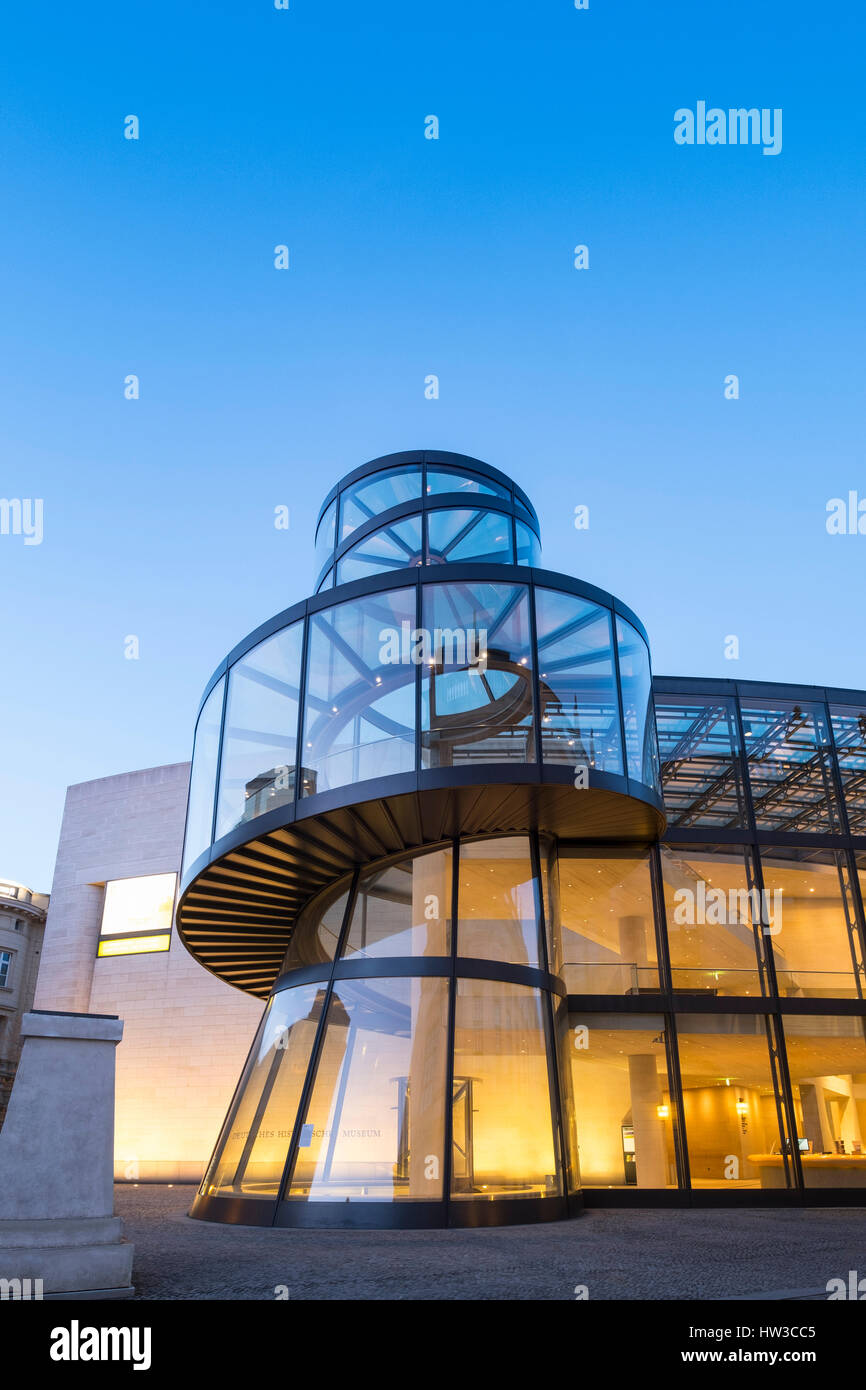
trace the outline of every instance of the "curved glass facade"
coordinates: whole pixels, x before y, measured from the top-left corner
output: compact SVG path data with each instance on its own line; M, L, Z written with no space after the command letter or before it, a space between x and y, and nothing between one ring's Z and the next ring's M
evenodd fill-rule
M541 765L623 775L657 793L660 788L648 649L639 631L612 608L564 589L490 579L428 580L401 569L394 585L321 607L278 630L239 657L209 695L197 729L184 869L211 845L208 828L217 774L220 782L213 828L214 841L280 808L294 810L318 794L385 777L425 770L498 764L537 765L540 744ZM224 719L220 691L228 679Z
M866 694L746 683L655 678L640 621L615 599L588 585L541 570L537 517L514 483L478 461L431 453L378 459L340 482L322 510L317 537L319 593L251 635L214 675L196 725L178 926L191 950L221 975L269 1002L193 1211L196 1217L284 1225L458 1225L554 1219L605 1203L735 1204L739 1201L855 1203L866 1195Z
M316 533L316 591L400 568L470 561L514 565L538 565L541 553L538 521L528 499L508 478L476 460L455 461L459 456L427 453L396 464L393 456L368 465L361 476L348 475L322 511Z

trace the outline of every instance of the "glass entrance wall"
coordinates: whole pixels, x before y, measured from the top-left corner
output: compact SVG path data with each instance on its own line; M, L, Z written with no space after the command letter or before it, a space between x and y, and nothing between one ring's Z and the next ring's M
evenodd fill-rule
M448 843L357 872L326 889L303 911L201 1192L205 1201L228 1197L295 1209L330 1203L359 1207L455 1210L476 1203L565 1200L567 1192L698 1192L854 1190L866 1186L866 1039L863 1016L785 1012L789 982L773 937L780 988L759 997L747 873L737 847L663 848L656 869L652 850L623 846L588 846L522 834ZM808 872L840 877L841 864L818 857ZM695 923L673 921L686 903ZM721 891L725 913L706 912ZM665 902L665 920L656 923L655 902ZM719 1011L720 995L741 1007ZM683 947L678 931L696 933Z
M442 1195L448 983L444 978L375 979L337 982L331 997L311 1095L304 1116L287 1196L290 1200L323 1201L391 1201L438 1200Z
M657 992L660 987L649 853L625 847L602 849L563 843L558 848L551 928L554 942L550 957L561 962L561 974L569 993L632 995Z
M662 1015L623 1015L572 1012L563 1045L562 1068L570 1071L581 1180L584 1187L629 1188L677 1188L678 1182L674 1136L676 1113L669 1080L666 1047L666 1022Z
M866 1025L862 1017L813 1017L793 1016L784 1019L785 1042L794 1096L797 1138L804 1183L808 1189L866 1187Z
M541 990L490 980L458 979L454 1052L452 1195L456 1200L561 1196L563 1183L552 1091L550 1016Z
M692 1188L790 1187L791 1173L783 1151L786 1136L780 1134L777 1104L765 1016L749 1014L678 1015L676 1022L685 1125Z
M673 989L683 992L749 996L762 994L756 946L756 931L761 929L761 903L748 877L742 847L711 846L692 849L661 845L661 861Z
M832 851L802 850L781 846L761 849L761 860L765 892L773 919L769 930L779 992L786 997L855 998L862 987L862 972L858 969L861 948L853 898L853 889L845 857Z

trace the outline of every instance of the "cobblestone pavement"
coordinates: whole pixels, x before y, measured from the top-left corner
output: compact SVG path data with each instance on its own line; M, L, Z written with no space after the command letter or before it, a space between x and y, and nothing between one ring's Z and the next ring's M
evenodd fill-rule
M866 1210L594 1210L571 1222L480 1230L396 1231L303 1231L221 1226L187 1219L186 1214L194 1193L193 1186L117 1185L115 1207L136 1247L133 1278L139 1299L273 1300L277 1286L286 1285L291 1300L324 1299L480 1300L575 1299L575 1285L586 1285L590 1300L654 1299L661 1300L736 1298L749 1295L815 1292L853 1268L866 1276Z

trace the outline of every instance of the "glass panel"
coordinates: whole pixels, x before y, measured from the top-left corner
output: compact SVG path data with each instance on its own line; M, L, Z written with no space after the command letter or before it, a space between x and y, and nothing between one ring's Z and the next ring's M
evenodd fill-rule
M335 571L332 567L324 576L316 591L318 593L328 588L333 587L334 583Z
M839 769L845 799L850 830L852 834L866 834L866 708L833 706L830 710Z
M531 650L527 588L475 581L461 584L425 585L423 596L424 627L434 655L422 666L422 766L430 768L496 762L534 762Z
M383 471L360 480L342 494L340 529L340 541L344 540L356 529L374 516L382 514L393 507L421 496L421 469L419 464Z
M318 896L302 910L294 929L282 968L284 972L303 966L326 964L335 958L348 900L351 875L342 879Z
M674 1138L674 1104L670 1094L666 1056L664 1018L660 1015L615 1015L571 1013L562 1056L562 1071L570 1073L574 1100L581 1182L584 1187L676 1188L677 1178Z
M623 774L620 722L612 645L611 618L609 611L581 598L540 587L535 591L542 729L542 749L545 762Z
M225 679L224 676L212 690L200 713L196 729L194 751L192 763L183 860L183 873L210 846L220 727Z
M402 589L351 600L312 615L310 623L303 753L304 775L301 792L305 796L370 778L414 770L415 676L417 668L410 656L408 634L415 626L415 590Z
M541 548L539 539L532 530L518 519L515 523L517 548L516 557L516 563L520 565L539 566L541 559Z
M335 547L336 515L337 504L335 499L329 506L323 516L317 531L315 545L315 560L316 574L320 571L330 557Z
M426 494L431 495L450 493L485 494L510 499L510 490L481 475L466 471L453 471L446 468L435 468L428 465L427 472Z
M538 967L540 963L538 929L529 842L526 837L509 837L460 846L458 899L459 911L457 947L460 956Z
M634 994L658 992L659 981L649 861L647 854L559 846L559 880L561 973L568 991L573 994Z
M150 933L144 936L100 939L97 952L98 957L108 957L169 951L171 939L170 934Z
M789 1186L787 1168L783 1158L765 1020L761 1015L681 1015L676 1019L689 1162L692 1188L739 1188L782 1187Z
M359 542L337 563L337 583L340 584L390 570L421 565L423 561L422 528L420 515L404 519L369 535Z
M842 865L831 852L766 848L761 854L766 902L769 919L766 935L771 939L779 991L784 997L857 997L852 949L857 945L849 886L842 873Z
M866 1188L866 1041L863 1018L785 1016L783 1024L796 1113L798 1144L806 1188Z
M660 846L673 990L717 996L762 994L753 923L761 928L761 913L757 893L750 891L742 849L729 848L672 849L664 845Z
M437 564L461 560L497 563L510 563L512 558L511 517L504 513L484 510L464 511L435 510L427 513L428 531L428 563Z
M277 1196L325 994L325 985L310 985L282 991L270 1000L213 1159L200 1190L205 1196L226 1195L273 1199Z
M451 891L453 870L453 852L448 849L425 854L364 876L359 883L358 892L344 951L345 956L377 957L416 956L446 956L450 954Z
M630 624L618 616L616 620L626 746L628 776L649 786L659 787L658 753L653 712L651 675L648 649L642 637Z
M743 786L743 771L740 756L734 701L726 697L656 694L654 700L661 766L662 789L669 826L712 826L739 828L746 826Z
M550 1044L546 1002L539 990L492 981L458 979L457 986L454 1066L452 1195L455 1199L543 1197L562 1194L562 1177L553 1127L549 1063Z
M441 1200L444 1141L448 980L432 977L420 979L373 979L335 983L313 1090L301 1135L289 1198L316 1201Z
M281 631L254 648L231 668L221 768L216 835L217 839L235 827L275 808L293 804L296 776L296 748L303 622L299 622Z
M780 701L741 701L744 736L757 828L785 831L837 831L841 828L832 781L830 738L823 706Z

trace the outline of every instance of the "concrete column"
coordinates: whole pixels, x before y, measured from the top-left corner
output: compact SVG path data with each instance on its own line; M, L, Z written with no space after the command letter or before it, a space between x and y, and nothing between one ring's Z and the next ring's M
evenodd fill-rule
M22 1025L23 1051L0 1139L0 1189L3 1217L0 1221L0 1279L42 1279L45 1295L119 1297L132 1295L131 1279L133 1246L122 1240L122 1222L113 1215L114 1051L122 1036L123 1022L114 1016L26 1013Z
M666 1186L667 1168L664 1123L658 1116L658 1107L662 1102L662 1092L659 1080L655 1055L631 1055L629 1059L629 1077L632 1119L635 1141L637 1187L662 1188Z
M813 1152L822 1152L833 1153L835 1148L824 1101L823 1088L812 1082L800 1081L799 1089L803 1118L804 1137L810 1140Z
M619 939L619 950L624 970L632 966L645 967L649 964L647 945L646 918L642 914L620 916L618 921ZM635 983L641 984L641 978L639 974Z

